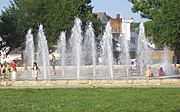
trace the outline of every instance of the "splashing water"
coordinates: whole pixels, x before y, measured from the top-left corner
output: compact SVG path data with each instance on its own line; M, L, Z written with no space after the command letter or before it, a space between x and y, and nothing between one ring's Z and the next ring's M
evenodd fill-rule
M107 65L108 65L108 71L111 78L112 80L113 78L113 59L112 44L112 39L113 37L111 31L111 26L109 21L106 26L106 28L101 42L102 48L102 55L103 63Z
M47 42L43 29L43 25L40 25L39 28L38 37L37 56L37 61L40 67L41 71L43 71L44 79L47 79L47 75L50 75L50 69L49 56L49 52L47 44Z
M168 54L169 50L167 46L165 46L163 50L163 56L161 62L161 68L162 66L166 74L167 75L173 75L174 71L173 67L172 67L170 62L170 58L168 58Z
M66 61L65 58L66 60L65 55L66 57L66 39L65 32L61 32L61 35L59 37L57 51L60 55L61 59L60 57L60 65L62 69L61 68L61 73L63 77L64 75L65 61Z
M34 58L34 44L32 32L32 29L29 29L27 34L26 35L26 41L25 56L25 61L27 65L32 67L33 66Z
M27 66L29 66L33 67L34 57L34 44L32 32L32 29L29 29L27 34L26 35L26 46L24 54L25 60L23 61L25 61ZM32 75L33 78L33 70L31 75Z
M82 51L82 38L83 40L82 35L81 24L82 24L81 20L79 18L75 18L75 22L71 32L72 32L71 34L70 43L71 55L71 59L72 65L78 66L77 67L77 79L81 78L80 77L80 71L81 63L81 59L82 55L81 57Z
M138 40L137 51L137 62L139 71L141 75L145 73L145 69L146 69L148 62L149 64L149 58L150 60L149 56L148 51L149 53L147 38L146 40L144 27L143 23L141 23L139 29L140 29L139 34Z
M126 75L128 76L129 75L130 63L131 62L130 59L129 50L128 41L124 34L123 33L120 37L120 51L121 49L120 55L120 59L122 64L126 66L125 69Z
M90 22L88 25L88 27L85 34L84 44L82 45L84 45L83 50L84 48L83 52L84 50L85 63L89 65L92 64L93 66L93 76L95 77L96 60L96 56L95 43L95 38L94 31L92 27L92 23Z

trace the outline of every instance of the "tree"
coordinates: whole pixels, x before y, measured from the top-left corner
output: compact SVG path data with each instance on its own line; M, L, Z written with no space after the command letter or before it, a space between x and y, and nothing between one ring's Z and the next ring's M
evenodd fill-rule
M66 31L68 36L70 33L72 27L74 23L74 17L77 16L82 20L82 28L85 28L86 22L91 21L93 22L94 26L96 32L94 33L98 34L100 24L100 20L95 17L97 16L91 12L93 8L90 4L92 0L13 0L12 2L11 0L11 5L4 11L0 17L0 36L2 36L8 42L7 44L14 48L19 47L19 43L23 43L25 40L25 36L29 28L32 28L35 36L35 38L37 33L39 24L43 24L46 37L47 37L49 47L51 47L56 44L57 41L60 33L60 31ZM12 40L17 40L13 42Z
M3 39L3 42L4 40L7 44L8 45L12 47L18 46L21 42L20 38L19 40L19 36L16 32L16 17L15 13L12 13L15 11L15 7L13 3L11 9L7 9L6 7L6 12L2 12L2 15L0 17L0 34ZM13 37L18 37L16 38Z
M133 4L132 11L135 13L140 12L141 17L149 19L149 21L145 23L146 33L147 36L153 36L153 39L156 45L161 48L162 47L165 45L167 45L171 47L173 49L178 50L176 49L180 50L180 20L180 16L179 12L180 8L180 1L178 0L128 0Z

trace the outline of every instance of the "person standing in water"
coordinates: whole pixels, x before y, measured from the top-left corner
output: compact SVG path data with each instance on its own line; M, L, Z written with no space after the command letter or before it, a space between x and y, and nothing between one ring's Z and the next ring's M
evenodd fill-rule
M54 53L52 53L52 66L54 74L55 76L56 74L56 72L55 68L56 62L55 64L56 60Z
M12 80L11 79L11 67L9 63L7 63L7 69L8 81Z
M4 81L6 76L6 66L3 64L2 63L1 74L2 81Z
M23 70L27 72L28 71L27 64L25 63L23 64L24 68L25 69Z
M33 68L32 68L34 72L34 79L38 80L38 76L40 71L39 67L38 67L36 62L33 63Z
M11 72L12 78L10 79L15 80L16 80L16 71L17 73L16 65L16 61L14 59L11 66L12 70L12 74Z
M179 74L179 70L177 65L175 63L174 65L174 69L175 75L178 75Z

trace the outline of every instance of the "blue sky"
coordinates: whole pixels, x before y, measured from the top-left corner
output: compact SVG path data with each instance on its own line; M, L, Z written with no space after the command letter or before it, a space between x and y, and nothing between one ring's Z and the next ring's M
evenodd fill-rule
M4 10L4 7L7 7L9 4L9 0L0 0L0 13L1 15L1 10Z
M106 12L106 14L107 14L114 18L116 17L116 14L120 14L122 18L134 18L136 22L143 22L147 21L146 19L142 19L139 14L135 13L132 13L131 9L132 5L129 1L128 3L128 0L92 0L92 6L94 6L93 12Z
M139 14L135 13L132 13L131 10L132 4L126 0L92 0L92 5L94 8L93 7L93 12L105 12L109 15L114 18L116 17L116 14L120 14L122 16L120 17L127 18L134 18L136 22L143 22L147 21L146 19L142 19ZM9 4L9 0L0 0L0 10L5 9L2 7L7 7ZM1 10L0 12L1 15Z

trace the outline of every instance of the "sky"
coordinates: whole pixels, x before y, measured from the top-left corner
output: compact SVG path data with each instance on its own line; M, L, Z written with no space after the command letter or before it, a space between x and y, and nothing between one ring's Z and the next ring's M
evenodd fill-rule
M132 13L131 8L132 8L132 4L127 0L92 0L92 6L94 6L93 11L94 12L106 12L106 14L111 16L112 18L116 18L116 14L121 14L119 15L123 18L129 19L127 18L132 18L137 22L143 22L147 21L146 19L142 19L140 16L140 14L136 13Z
M5 9L3 8L6 7L9 5L9 0L0 0L0 14L1 16L1 11Z
M131 18L135 18L133 19L137 22L143 22L147 21L146 19L142 19L139 14L135 13L132 13L131 9L132 5L128 0L92 0L91 6L92 5L94 7L93 10L94 14L96 12L107 12L105 13L113 18L116 18L116 14L120 14L122 18L127 18L125 19ZM0 0L0 10L3 10L4 10L4 7L7 7L9 4L9 0ZM1 11L0 11L0 15L1 15Z

